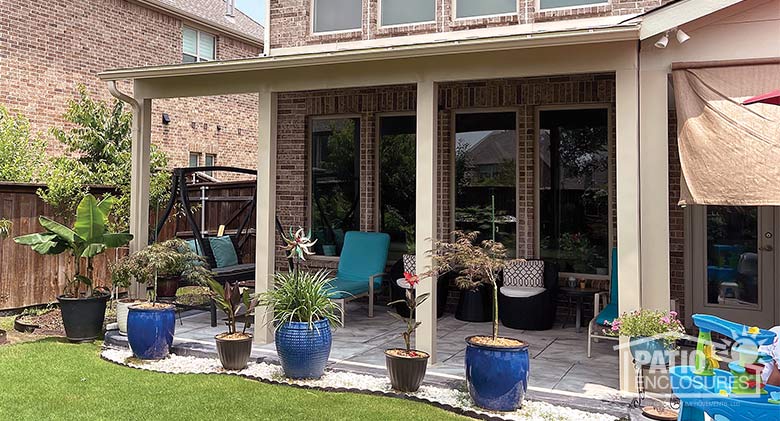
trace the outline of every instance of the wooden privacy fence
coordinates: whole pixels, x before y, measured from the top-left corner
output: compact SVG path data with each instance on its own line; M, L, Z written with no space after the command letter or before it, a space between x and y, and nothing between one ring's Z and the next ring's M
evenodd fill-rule
M73 257L66 253L56 256L45 256L37 254L29 247L16 244L11 237L44 231L37 220L40 215L52 216L55 212L37 196L36 191L46 186L38 184L7 183L3 182L0 186L0 218L10 219L13 224L10 237L0 241L0 311L53 302L62 291L68 278L73 272ZM111 250L94 260L94 278L98 285L110 285L108 262L116 259L125 251ZM106 187L95 187L90 190L97 196L114 190Z
M0 219L4 218L13 221L11 237L0 241L0 311L54 302L64 287L67 278L73 274L72 258L68 253L57 256L41 256L28 247L16 244L12 237L43 231L38 221L39 215L53 216L54 211L37 196L36 191L46 186L37 184L0 183ZM201 192L213 200L206 201L204 207L199 207L195 213L196 220L209 235L215 235L222 222L239 209L245 199L252 196L256 184L254 180L232 182L204 183L188 186L193 204L201 205ZM126 249L109 251L95 259L94 279L98 285L110 285L109 264L126 255ZM166 223L160 235L161 240L176 237L187 239L192 238L192 232L185 218L173 214ZM251 237L239 252L243 263L255 262L254 228L256 217L253 211L250 224ZM150 228L156 227L156 217L163 212L152 210L150 214ZM90 190L99 196L114 189L104 187L96 187ZM226 227L225 234L232 234L237 227L237 222Z

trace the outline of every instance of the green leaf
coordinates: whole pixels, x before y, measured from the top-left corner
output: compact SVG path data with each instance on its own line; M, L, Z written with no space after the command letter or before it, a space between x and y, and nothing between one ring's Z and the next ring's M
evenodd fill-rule
M405 300L401 299L400 299L388 303L387 306L392 306L398 304L405 304L406 302Z
M405 323L407 322L407 319L403 317L397 313L396 312L388 311L388 314L393 317Z
M111 208L116 202L116 198L107 194L101 201L97 203L97 206L106 218L108 216Z
M88 286L91 286L92 284L92 280L89 278L85 276L81 275L76 275L75 278L78 281Z
M82 251L81 257L89 258L94 257L102 253L106 250L106 245L99 243L94 243L89 245Z
M56 237L53 240L33 245L32 250L40 254L47 255L55 255L60 254L69 249L69 245L62 240Z
M76 216L76 220L74 224L74 230L77 235L89 243L96 242L105 233L106 215L102 212L98 206L97 200L93 194L87 194L78 205Z
M40 216L39 219L40 224L49 231L55 234L60 237L67 242L71 244L76 243L78 236L74 231L67 227L59 223L44 216Z
M37 233L20 236L14 238L14 240L17 244L31 246L48 242L52 240L58 236L52 233Z
M105 233L102 238L102 243L108 248L116 248L121 247L129 243L133 239L133 235L128 233Z

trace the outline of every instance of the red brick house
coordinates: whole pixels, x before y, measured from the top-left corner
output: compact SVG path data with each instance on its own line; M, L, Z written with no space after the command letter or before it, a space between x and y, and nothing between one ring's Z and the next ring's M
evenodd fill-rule
M76 84L85 84L93 95L106 100L113 99L97 77L98 72L108 67L128 67L182 63L193 61L224 60L255 57L262 53L263 27L236 8L228 17L226 1L220 0L71 0L53 2L35 2L11 0L0 3L0 103L30 119L33 129L47 137L49 127L63 125L62 117L69 99L76 97ZM256 95L235 95L186 100L171 99L154 104L153 142L167 151L173 166L185 166L197 158L201 164L212 161L227 165L254 168L254 159L242 152L256 147ZM50 153L58 153L58 143L49 143Z
M229 62L107 70L100 77L108 83L132 79L136 94L137 159L142 160L151 128L142 122L157 99L252 92L259 95L257 288L272 288L269 276L280 263L273 222L277 214L284 224L311 226L322 247L315 262L326 265L338 262L339 240L346 230L383 231L392 234L394 251L403 252L414 242L418 268L430 265L431 240L447 237L455 228L493 232L515 255L558 262L563 279L572 276L606 288L613 273L618 275L620 312L643 308L668 309L674 304L687 320L693 312L707 312L755 325L769 326L780 322L780 295L772 250L778 246L774 233L780 198L746 199L748 187L730 189L730 199L702 197L698 175L689 170L700 144L692 149L690 129L700 123L687 104L703 89L713 89L732 105L780 83L780 0L707 1L545 0L270 0L267 57ZM436 351L435 298L419 309L418 349ZM721 184L755 185L761 174L743 169L736 158L716 175ZM136 249L145 243L146 218L139 212L135 221ZM147 189L144 173L134 173L136 191ZM631 359L621 350L621 369L627 374ZM746 148L742 156L758 161L757 149ZM423 284L417 293L431 292L432 286ZM610 257L612 248L617 248L617 266ZM271 337L256 331L258 341ZM743 88L722 90L722 84Z

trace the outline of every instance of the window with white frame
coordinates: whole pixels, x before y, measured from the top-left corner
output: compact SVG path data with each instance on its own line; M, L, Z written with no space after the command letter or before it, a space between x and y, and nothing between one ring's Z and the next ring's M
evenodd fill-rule
M609 0L539 0L539 10L573 7L595 5L608 3Z
M317 33L326 32L357 30L362 28L362 0L314 0L313 13L313 32Z
M435 0L381 0L380 6L381 22L381 26L387 26L429 22L435 22Z
M456 18L468 18L517 13L517 0L455 0Z
M190 152L189 155L189 167L198 167L200 164L200 153L196 152Z
M206 61L213 61L216 56L216 37L208 33L185 26L182 28L183 48L183 63L190 63Z

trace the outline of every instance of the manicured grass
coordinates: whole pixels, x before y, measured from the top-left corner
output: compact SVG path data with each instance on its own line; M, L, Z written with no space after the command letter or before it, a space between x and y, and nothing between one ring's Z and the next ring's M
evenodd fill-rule
M213 375L175 375L150 372L126 368L99 359L99 344L69 344L60 339L51 338L33 342L0 347L0 420L102 420L107 419L165 420L444 420L464 418L424 404L397 399L344 393L329 393L261 383L233 376Z

